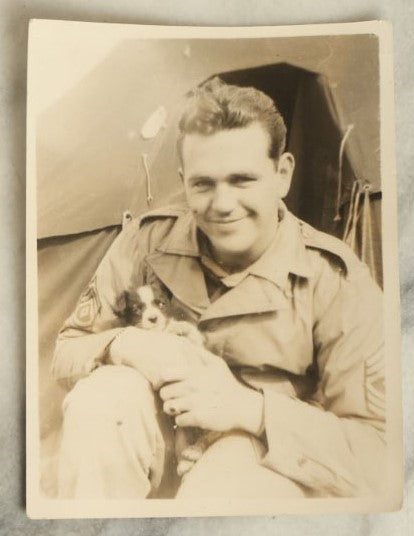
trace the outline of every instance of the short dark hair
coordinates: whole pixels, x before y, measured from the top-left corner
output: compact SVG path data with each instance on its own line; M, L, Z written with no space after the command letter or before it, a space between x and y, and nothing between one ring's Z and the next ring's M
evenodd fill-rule
M213 134L221 130L227 130L244 127L256 122L261 124L270 136L269 157L277 161L285 149L286 141L286 124L275 103L268 95L253 87L243 87L227 84L216 76L187 94L187 101L179 123L179 134L177 142L177 148L180 159L182 155L182 143L186 134L196 133L206 135Z

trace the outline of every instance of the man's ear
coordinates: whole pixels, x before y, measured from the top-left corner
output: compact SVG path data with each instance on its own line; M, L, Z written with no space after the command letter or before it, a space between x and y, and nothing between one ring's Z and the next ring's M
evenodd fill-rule
M279 158L278 162L277 171L279 183L279 192L280 198L284 198L289 191L294 170L295 164L294 156L288 152L284 152Z

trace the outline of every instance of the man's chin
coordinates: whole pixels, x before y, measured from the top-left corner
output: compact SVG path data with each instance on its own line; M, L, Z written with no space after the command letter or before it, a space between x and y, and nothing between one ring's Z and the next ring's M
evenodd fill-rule
M251 249L251 245L246 244L245 241L238 240L234 239L235 240L219 240L212 242L214 253L215 251L216 256L228 259L232 257L238 260L244 256L248 256Z

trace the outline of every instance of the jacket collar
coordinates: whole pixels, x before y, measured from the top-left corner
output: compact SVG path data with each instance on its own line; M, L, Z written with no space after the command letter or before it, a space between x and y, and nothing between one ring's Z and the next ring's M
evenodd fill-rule
M259 259L248 268L249 273L267 280L274 283L281 288L285 289L288 281L289 274L293 274L302 278L310 278L313 274L313 270L303 237L300 225L297 219L282 205L280 210L281 216L277 233L272 243Z
M146 260L160 279L171 291L178 300L200 315L200 321L246 314L271 312L288 307L288 299L290 295L289 273L305 278L312 276L312 269L298 220L282 205L282 213L278 231L273 242L263 255L242 273L229 275L222 281L233 287L214 302L210 303L206 287L203 270L201 266L201 254L197 239L197 229L192 215L189 211L178 217L167 238L162 242L154 253L148 255Z
M279 229L270 247L265 251L261 257L239 275L229 275L223 279L226 285L226 278L230 282L229 286L234 286L230 280L239 282L249 274L265 279L281 287L285 287L289 273L305 278L312 277L313 271L302 235L300 223L287 209L281 201ZM202 254L197 239L197 228L192 214L189 210L178 218L168 237L157 249L161 253L176 255L181 255L201 258ZM214 266L214 261L210 258L209 263L210 268ZM219 266L217 271L223 271Z
M185 212L185 213L178 217L167 238L159 245L157 249L159 252L176 255L181 255L195 257L199 257L200 253L197 238L197 228L192 214L190 210Z

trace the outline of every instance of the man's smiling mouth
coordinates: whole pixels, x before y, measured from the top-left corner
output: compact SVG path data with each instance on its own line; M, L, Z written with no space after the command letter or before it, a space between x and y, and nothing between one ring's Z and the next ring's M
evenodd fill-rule
M229 219L211 219L207 220L209 224L210 223L222 225L225 225L239 222L246 218L246 216L242 216L244 217Z

